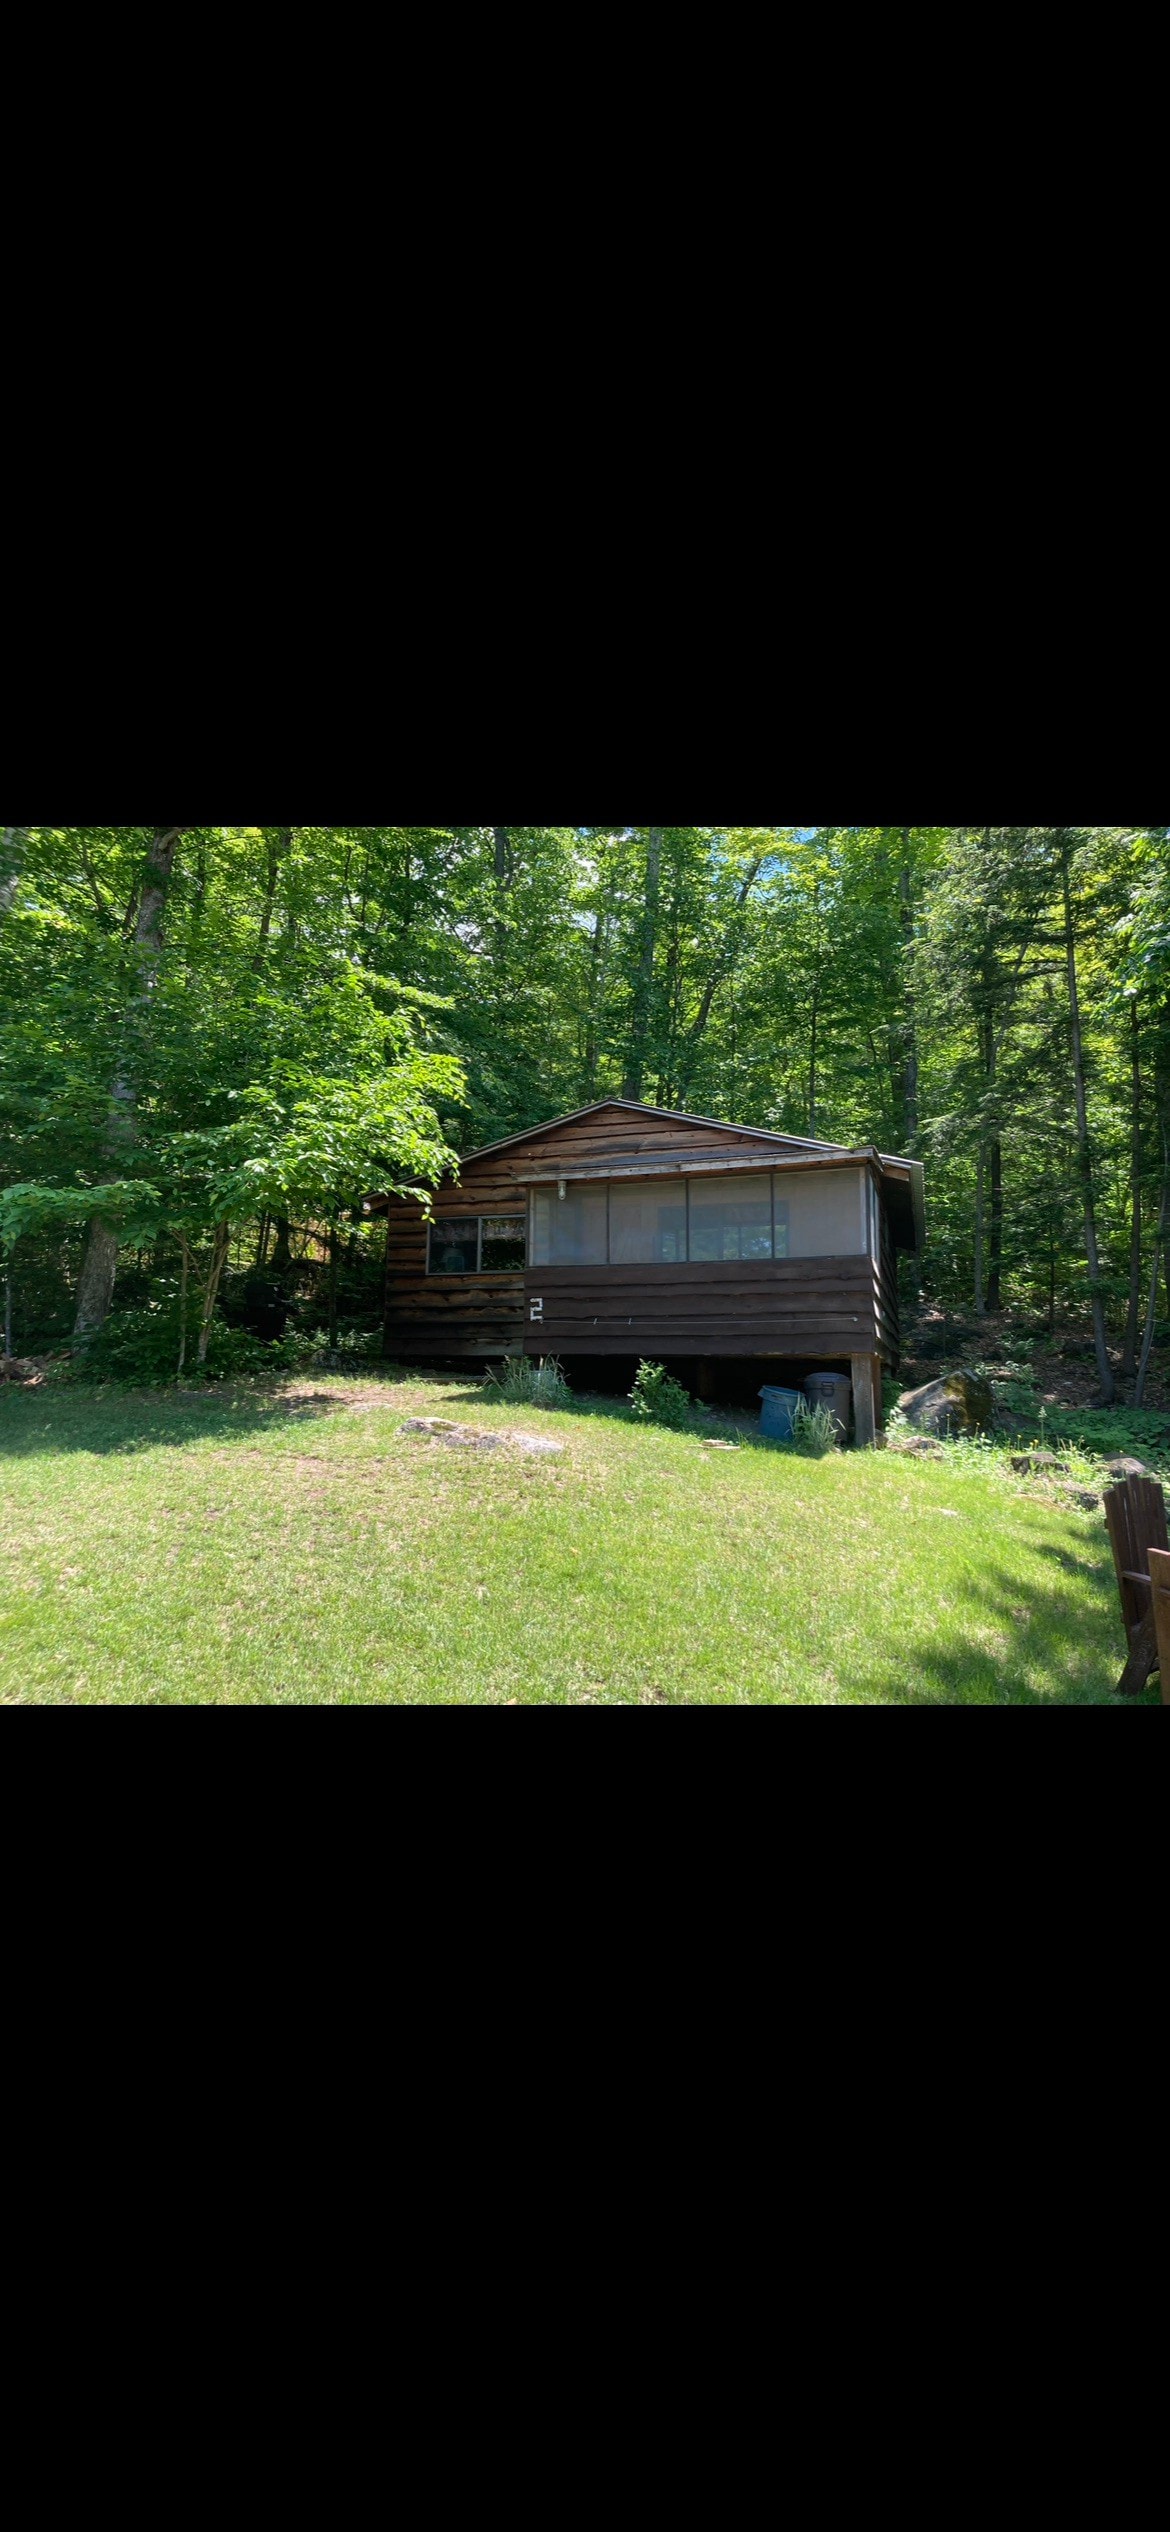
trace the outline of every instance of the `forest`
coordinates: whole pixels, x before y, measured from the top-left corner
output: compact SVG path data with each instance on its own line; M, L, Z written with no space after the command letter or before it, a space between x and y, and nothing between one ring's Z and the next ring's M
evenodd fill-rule
M381 1231L366 1207L377 1191L432 1188L462 1154L613 1093L669 1109L911 1155L927 1164L927 1249L908 1265L910 1307L1070 1334L1092 1364L1101 1402L1142 1402L1170 1331L1170 830L1158 827L187 826L7 827L0 831L0 1229L5 1275L5 1352L160 1380L258 1369L307 1329L337 1345L381 1346Z

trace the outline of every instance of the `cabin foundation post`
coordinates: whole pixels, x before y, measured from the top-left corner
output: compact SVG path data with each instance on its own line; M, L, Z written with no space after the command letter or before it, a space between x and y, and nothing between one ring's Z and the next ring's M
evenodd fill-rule
M876 1441L876 1412L873 1357L867 1355L854 1355L851 1359L855 1444L858 1449L874 1448Z
M699 1361L697 1371L697 1394L700 1402L712 1404L715 1399L715 1386L714 1367L709 1359L704 1358Z

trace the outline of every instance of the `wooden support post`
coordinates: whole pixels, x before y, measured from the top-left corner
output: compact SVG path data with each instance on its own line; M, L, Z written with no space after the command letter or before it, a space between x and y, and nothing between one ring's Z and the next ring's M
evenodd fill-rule
M886 1421L884 1402L884 1363L880 1356L871 1357L874 1386L875 1420L878 1434L884 1432Z
M1161 1701L1164 1707L1170 1705L1170 1554L1153 1548L1148 1552L1152 1584L1156 1637L1161 1679Z
M876 1424L873 1358L867 1355L856 1355L851 1357L855 1444L860 1449L872 1448L876 1440Z

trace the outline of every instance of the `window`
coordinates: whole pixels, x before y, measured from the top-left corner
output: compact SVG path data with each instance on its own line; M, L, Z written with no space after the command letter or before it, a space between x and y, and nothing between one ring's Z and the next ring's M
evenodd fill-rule
M533 1193L533 1266L578 1265L605 1265L608 1258L608 1190L606 1185L568 1185L562 1197L557 1188L540 1188Z
M762 1174L751 1177L717 1177L690 1181L690 1255L692 1262L726 1262L770 1259L773 1254L772 1227L772 1189L770 1175Z
M789 1166L752 1171L714 1171L685 1178L615 1178L611 1181L538 1186L531 1191L531 1267L657 1267L864 1256L870 1242L880 1255L882 1201L867 1172L851 1167L813 1169ZM519 1266L521 1225L483 1220L483 1272ZM508 1244L496 1249L496 1234Z
M526 1264L527 1245L526 1226L522 1217L482 1217L481 1271L485 1273L523 1272Z
M614 1264L672 1264L687 1262L687 1206L685 1185L657 1186L644 1183L612 1186L609 1261Z
M458 1218L451 1218L432 1224L430 1234L429 1273L434 1274L473 1274L479 1271L479 1217Z
M523 1272L526 1260L526 1232L523 1217L467 1217L440 1219L430 1227L428 1270L430 1275L473 1275L479 1273Z
M847 1168L806 1171L787 1169L776 1174L777 1211L779 1217L781 1197L785 1200L789 1219L789 1246L781 1253L799 1259L857 1256L866 1252L868 1234L863 1172Z

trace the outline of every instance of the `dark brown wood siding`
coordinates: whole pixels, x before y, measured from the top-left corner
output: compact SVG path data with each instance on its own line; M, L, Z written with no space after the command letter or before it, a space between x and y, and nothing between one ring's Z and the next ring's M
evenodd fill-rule
M853 1259L588 1268L561 1267L529 1269L525 1280L526 1308L525 1349L531 1354L754 1356L831 1359L884 1352L878 1317L876 1276L869 1260ZM530 1315L538 1300L544 1306L539 1322Z
M522 1350L525 1318L523 1273L465 1277L430 1277L427 1272L428 1229L420 1205L393 1198L388 1206L385 1339L387 1354L404 1361L438 1358L499 1358ZM525 1201L513 1182L502 1186L497 1177L485 1179L471 1172L461 1188L439 1190L434 1201L438 1217L493 1213L526 1219Z
M895 1364L898 1357L897 1277L886 1230L880 1269L864 1257L672 1267L553 1268L484 1277L427 1276L427 1225L420 1204L394 1198L387 1204L386 1349L401 1361L498 1359L510 1352L779 1356L831 1359L863 1352ZM801 1160L799 1145L786 1150L752 1131L638 1115L617 1108L534 1133L465 1165L461 1184L445 1186L433 1198L437 1217L498 1213L527 1219L527 1183L558 1167L595 1163L599 1170L650 1160L713 1158L724 1153ZM536 1297L547 1303L543 1326L536 1328L528 1313Z

